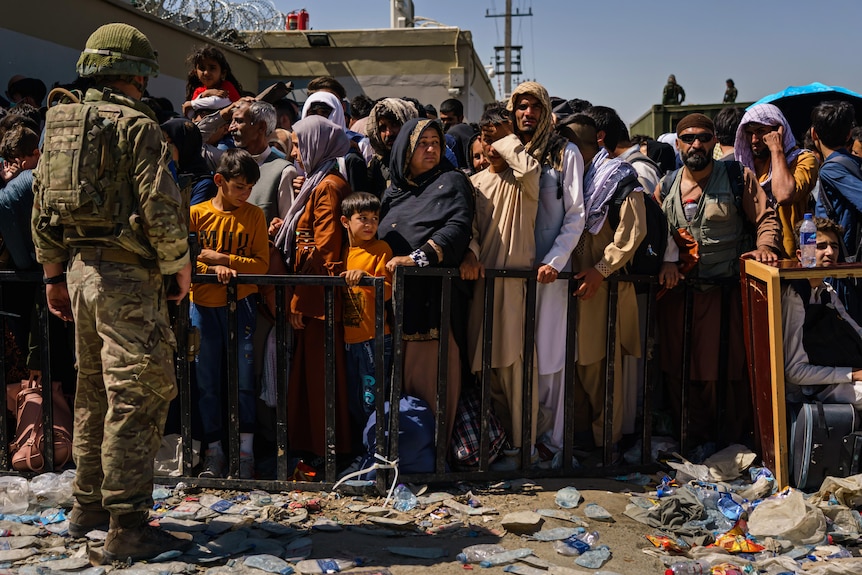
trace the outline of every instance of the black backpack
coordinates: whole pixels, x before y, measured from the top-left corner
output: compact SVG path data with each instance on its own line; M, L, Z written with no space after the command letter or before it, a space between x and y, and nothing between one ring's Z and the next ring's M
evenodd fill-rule
M643 193L646 216L646 235L636 250L634 255L625 268L626 273L633 275L658 275L667 246L668 224L666 217L661 208L651 194L635 189L642 188L635 174L631 174L621 180L609 204L608 219L612 227L616 228L620 221L620 209L622 204L631 193Z

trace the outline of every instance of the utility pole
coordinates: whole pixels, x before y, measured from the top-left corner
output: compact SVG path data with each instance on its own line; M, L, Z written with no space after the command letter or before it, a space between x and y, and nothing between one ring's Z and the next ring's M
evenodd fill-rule
M528 16L532 17L532 11L531 7L526 13L520 13L519 8L512 14L512 0L506 0L505 14L490 14L490 10L486 10L486 17L493 18L505 18L504 33L504 46L495 46L495 73L502 73L504 76L504 86L505 92L504 97L510 95L512 90L512 74L520 75L522 73L521 66L521 54L522 46L512 46L512 17L524 17ZM499 54L503 53L502 60Z

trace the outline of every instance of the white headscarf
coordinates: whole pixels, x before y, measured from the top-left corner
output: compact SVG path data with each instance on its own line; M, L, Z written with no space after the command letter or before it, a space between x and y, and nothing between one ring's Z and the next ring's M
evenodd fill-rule
M310 107L314 102L321 102L334 109L327 118L332 122L339 126L344 130L347 130L343 107L341 101L336 96L329 92L319 91L310 95L304 104L301 113L301 119L306 118L309 113Z
M738 127L734 144L735 159L753 171L755 170L750 138L745 131L746 124L755 123L770 126L783 126L783 148L788 165L803 151L796 146L796 141L791 128L785 117L779 108L773 104L765 103L750 107L743 116ZM770 163L770 170L766 178L760 185L771 195L771 184L772 168Z

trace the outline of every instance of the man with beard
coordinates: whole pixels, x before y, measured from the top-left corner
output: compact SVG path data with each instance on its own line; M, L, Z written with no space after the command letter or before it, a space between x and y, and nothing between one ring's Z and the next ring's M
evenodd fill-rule
M748 109L743 116L737 129L734 150L736 160L756 174L759 183L766 193L771 206L775 208L782 226L784 251L787 255L794 254L794 227L803 217L809 206L810 194L817 180L818 164L813 152L799 148L788 123L780 109L772 104L759 104Z
M784 340L786 394L788 401L799 402L819 401L825 403L849 403L862 410L862 328L850 317L832 286L819 279L800 279L791 282L782 289L782 317ZM844 228L830 220L817 217L814 221L816 228L816 267L828 267L837 263L840 250L840 239ZM797 249L796 257L801 260L801 250Z
M543 86L534 82L524 82L515 89L507 105L513 119L513 131L527 150L541 165L539 200L535 229L536 256L534 261L537 266L536 350L538 374L538 393L532 396L553 413L553 421L543 443L549 449L542 454L545 459L551 457L562 448L564 421L563 417L566 340L566 313L569 297L567 282L556 280L560 272L572 270L571 255L584 229L583 158L577 147L553 131L553 118L549 95ZM533 418L532 441L542 432L544 425L538 421L538 405L532 405Z
M743 426L751 421L751 396L747 384L738 281L740 256L768 263L777 261L782 250L780 224L753 172L737 163L714 160L715 132L712 120L705 115L695 113L684 117L677 125L677 145L685 166L665 176L655 192L671 228L685 228L698 242L700 261L691 273L704 282L692 287L694 299L692 317L689 407L689 420L699 422L696 427L689 425L693 442L715 440L716 386L719 377L719 363L724 361L729 386L725 391L729 415L726 423L728 440L745 440ZM683 315L685 288L671 289L660 301L658 315L662 337L661 356L672 407L679 415L682 377ZM681 277L676 263L664 263L659 276L660 283L674 286ZM728 358L720 358L718 339L724 314L728 321ZM738 286L729 288L729 309L722 310L722 290L716 283L729 283L735 281Z
M412 103L398 98L385 98L376 103L369 114L366 126L366 133L374 153L368 167L368 191L380 198L389 184L389 162L392 146L403 124L409 120L418 117L418 111Z

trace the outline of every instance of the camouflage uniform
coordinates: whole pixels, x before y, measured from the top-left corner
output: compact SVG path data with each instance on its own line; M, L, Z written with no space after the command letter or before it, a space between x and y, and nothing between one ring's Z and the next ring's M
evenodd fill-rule
M124 234L109 233L58 225L50 212L40 207L40 199L49 181L49 174L37 170L34 187L33 237L39 263L67 263L67 283L75 322L78 371L74 429L73 457L78 469L73 492L80 506L108 509L114 518L132 513L138 517L152 506L153 460L159 446L170 400L176 396L176 383L172 360L176 345L169 324L163 279L181 270L189 262L187 219L182 212L179 190L170 173L168 149L152 112L137 101L120 94L89 90L84 101L99 106L100 115L107 115L116 121L120 160L117 174L118 194L124 195L124 204L136 207ZM53 145L46 140L46 152Z

